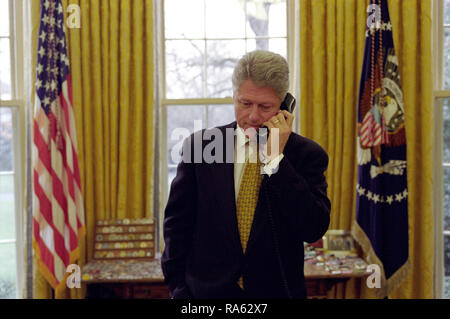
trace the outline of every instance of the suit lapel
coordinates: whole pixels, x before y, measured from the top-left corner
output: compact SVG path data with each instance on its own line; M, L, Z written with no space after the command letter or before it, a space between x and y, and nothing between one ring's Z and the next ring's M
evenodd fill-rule
M228 159L234 159L234 135L227 138L226 129L229 128L236 129L236 121L228 125L220 128L222 132L223 138L224 156L223 163L215 163L208 165L211 179L212 194L213 192L217 205L217 217L219 221L224 227L225 240L231 247L232 251L238 251L242 252L237 221L235 196L234 181L234 163L225 160ZM228 148L229 151L227 155L227 142L232 144L232 146Z

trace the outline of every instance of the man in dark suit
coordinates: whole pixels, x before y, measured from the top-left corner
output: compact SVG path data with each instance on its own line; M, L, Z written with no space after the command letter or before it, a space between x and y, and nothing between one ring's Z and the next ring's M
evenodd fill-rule
M277 54L266 51L253 51L241 58L234 71L232 80L233 84L236 122L217 128L196 132L184 141L182 158L171 186L169 198L165 211L164 230L165 247L162 259L162 269L172 298L306 298L306 293L303 267L304 261L303 242L314 242L322 237L329 225L330 202L326 195L327 184L324 174L328 164L328 157L325 151L315 142L292 132L293 114L279 108L289 88L289 71L287 61ZM264 125L269 129L269 137L266 144L259 143L256 131Z

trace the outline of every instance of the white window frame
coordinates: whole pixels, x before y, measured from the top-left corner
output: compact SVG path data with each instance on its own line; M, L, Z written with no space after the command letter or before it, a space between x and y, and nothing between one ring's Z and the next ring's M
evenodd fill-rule
M443 162L443 123L442 119L443 113L443 99L450 99L450 90L443 89L443 58L444 36L444 28L450 28L450 25L444 25L444 4L443 0L433 0L433 14L434 18L433 33L433 46L434 92L433 96L435 111L435 120L434 124L435 130L435 147L434 154L435 162L433 175L434 181L434 200L435 246L435 255L434 298L440 299L444 297L445 264L444 255L444 237L450 235L444 231L443 212L443 206L444 192L443 187L444 183L443 178L443 169L449 164Z
M158 76L158 120L159 152L158 164L160 162L159 173L159 202L157 206L161 216L159 225L162 226L163 213L168 199L168 183L167 179L168 169L167 146L167 129L166 125L167 117L167 106L172 105L225 105L234 104L232 97L222 98L204 98L182 99L165 99L166 86L165 75L165 54L164 13L164 0L156 1L157 27L158 32L157 36ZM298 42L293 35L296 31L298 4L298 0L286 0L287 22L287 59L291 69L290 76L291 91L297 96L298 88L295 81L297 78L296 74L298 69L296 66L298 59L296 55ZM296 124L294 131L298 129ZM296 112L299 112L297 107Z
M24 255L23 208L24 184L25 186L24 173L25 167L23 159L23 152L25 144L25 115L26 99L25 70L24 66L26 61L24 48L26 42L24 29L26 18L23 1L19 1L9 0L10 34L9 33L10 45L11 69L11 100L0 100L0 107L7 107L12 109L13 135L14 176L15 206L15 227L16 263L16 298L23 298L23 294L25 278L24 265ZM13 241L3 241L10 243Z

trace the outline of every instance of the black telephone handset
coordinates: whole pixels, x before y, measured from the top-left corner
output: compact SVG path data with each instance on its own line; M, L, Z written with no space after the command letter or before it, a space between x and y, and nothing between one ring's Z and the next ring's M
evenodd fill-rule
M288 93L287 93L285 97L280 106L280 111L282 110L286 110L291 113L293 113L294 109L295 109L296 101L292 94ZM263 144L267 143L269 133L269 129L265 126L262 127L262 128L258 130L258 143Z
M294 111L296 102L295 98L289 93L287 93L282 103L281 102L280 110L286 110L291 113Z

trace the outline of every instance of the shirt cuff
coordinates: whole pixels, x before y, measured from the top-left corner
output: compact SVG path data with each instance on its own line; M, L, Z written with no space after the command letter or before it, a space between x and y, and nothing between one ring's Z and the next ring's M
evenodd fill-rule
M284 154L280 153L278 156L274 158L269 162L264 165L262 165L262 174L265 174L269 176L270 178L270 176L278 171L279 164L284 157Z

